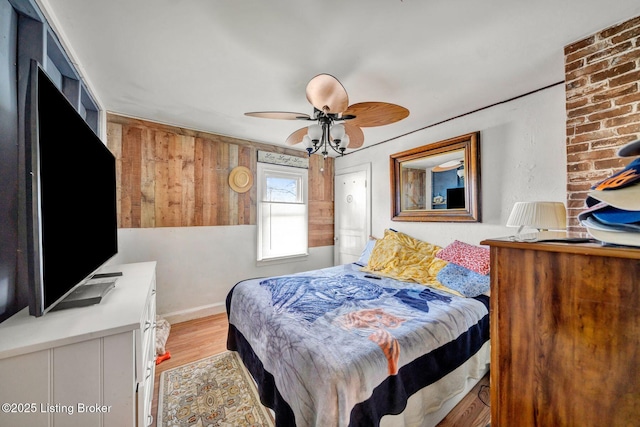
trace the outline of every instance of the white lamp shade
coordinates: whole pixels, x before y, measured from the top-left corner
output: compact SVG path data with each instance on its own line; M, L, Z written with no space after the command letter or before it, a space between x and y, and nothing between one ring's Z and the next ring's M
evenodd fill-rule
M516 202L514 205L506 225L510 227L526 227L535 228L539 230L562 230L566 229L566 209L563 203L559 202Z
M345 134L345 128L343 124L335 124L331 129L331 135L334 140L341 140Z
M317 141L321 139L322 137L322 130L321 126L317 124L313 124L308 127L307 134L311 139L312 140Z
M350 137L349 136L345 134L342 138L340 143L339 146L341 148L347 149L345 148L347 148L350 141Z

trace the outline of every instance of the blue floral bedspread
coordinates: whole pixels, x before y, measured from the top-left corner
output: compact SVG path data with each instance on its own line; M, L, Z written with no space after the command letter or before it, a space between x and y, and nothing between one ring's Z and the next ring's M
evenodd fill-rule
M263 403L276 411L276 426L376 426L383 415L402 412L410 395L448 374L477 352L489 338L489 297L462 298L420 285L387 278L368 279L355 263L286 276L247 280L237 284L227 296L227 311L229 318L228 349L237 351L256 380Z

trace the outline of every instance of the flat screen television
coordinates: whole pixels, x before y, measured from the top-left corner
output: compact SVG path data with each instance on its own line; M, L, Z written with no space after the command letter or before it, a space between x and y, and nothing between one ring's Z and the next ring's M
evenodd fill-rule
M34 316L42 316L76 288L88 281L99 268L117 253L116 172L115 157L38 64L32 61L27 102L25 146L26 227L27 271L26 278L29 288L29 313Z
M460 187L458 188L447 188L447 197L446 201L447 205L447 209L452 209L465 208L465 187Z

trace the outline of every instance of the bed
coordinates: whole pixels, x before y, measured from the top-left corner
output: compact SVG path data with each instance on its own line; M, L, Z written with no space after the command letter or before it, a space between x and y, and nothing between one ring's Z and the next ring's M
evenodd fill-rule
M441 420L443 409L447 410L487 372L489 361L489 297L483 294L470 297L412 281L400 280L382 268L372 269L372 262L365 265L354 263L284 276L243 280L232 288L226 301L229 320L228 349L237 352L256 381L262 402L275 413L276 426L429 426ZM420 260L431 259L423 268L432 269L435 260L446 266L448 262L424 255ZM389 256L397 261L398 250ZM435 253L442 248L433 247L428 252ZM398 272L408 270L400 265ZM368 256L376 258L375 250Z

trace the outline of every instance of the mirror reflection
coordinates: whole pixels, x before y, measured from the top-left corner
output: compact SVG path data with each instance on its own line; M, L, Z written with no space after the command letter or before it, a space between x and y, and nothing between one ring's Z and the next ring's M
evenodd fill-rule
M475 132L391 155L391 182L392 220L401 221L480 222L479 184L480 180L479 147L479 133Z
M457 150L444 154L407 161L401 164L402 210L461 209L465 209L464 158L464 150Z

